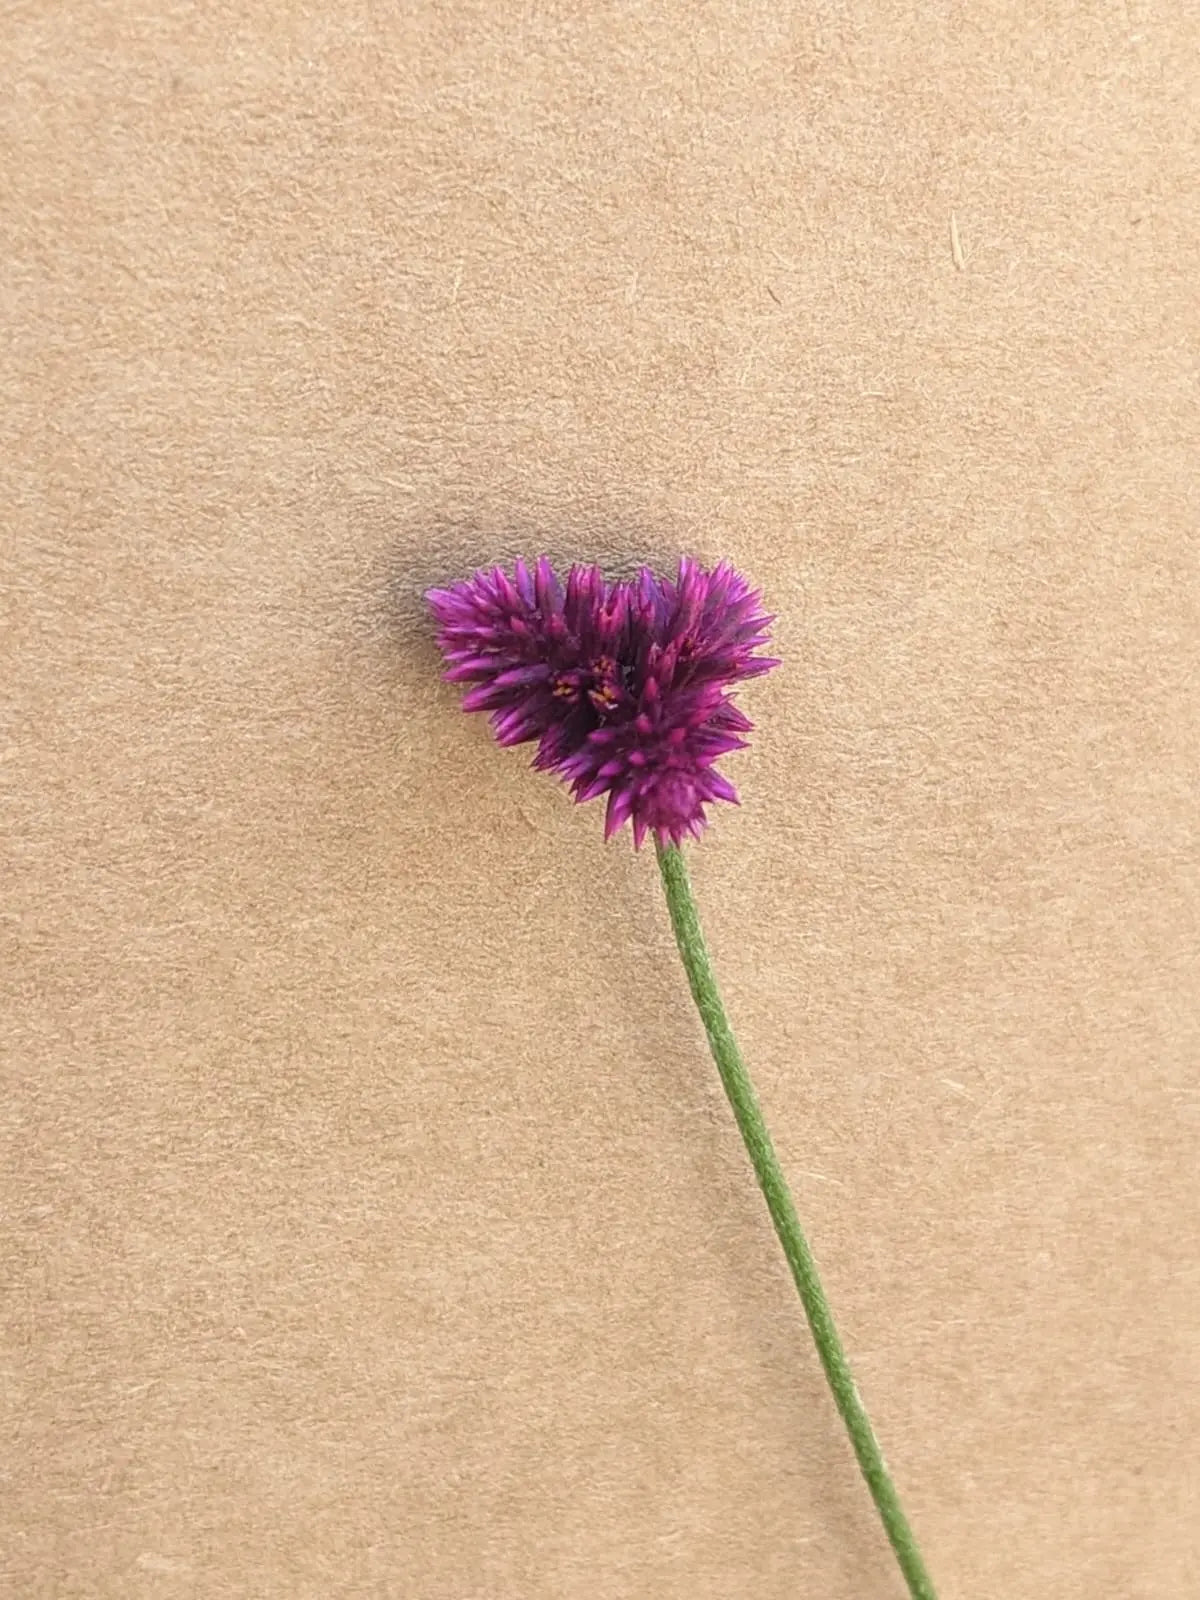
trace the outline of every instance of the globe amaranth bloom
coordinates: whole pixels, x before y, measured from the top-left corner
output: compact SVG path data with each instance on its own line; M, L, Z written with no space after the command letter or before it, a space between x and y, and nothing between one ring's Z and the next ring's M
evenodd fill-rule
M608 794L606 838L630 821L636 847L651 831L663 845L702 833L706 806L714 800L737 801L735 788L714 768L718 757L744 746L752 724L732 700L731 687L779 664L755 652L767 642L770 617L763 614L759 594L725 561L708 571L685 557L673 582L642 569L633 580L607 581L596 566L572 566L563 584L544 556L531 567L519 560L511 577L498 567L427 595L451 681L472 684L462 704L467 711L487 710L501 745L538 741L534 766L560 774L579 802Z

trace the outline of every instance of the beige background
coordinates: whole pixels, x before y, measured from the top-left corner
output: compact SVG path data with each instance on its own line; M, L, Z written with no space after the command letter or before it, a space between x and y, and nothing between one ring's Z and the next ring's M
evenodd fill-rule
M15 1597L896 1600L901 1591L830 1405L674 961L651 857L600 844L600 818L499 750L439 682L418 593L499 554L733 558L765 586L787 666L744 695L761 733L727 768L744 791L692 859L719 967L880 1432L946 1600L1168 1600L1200 1594L1198 1044L1200 21L1180 0L864 0L323 4L31 2L4 8L2 81L4 654L3 1405L0 1590Z

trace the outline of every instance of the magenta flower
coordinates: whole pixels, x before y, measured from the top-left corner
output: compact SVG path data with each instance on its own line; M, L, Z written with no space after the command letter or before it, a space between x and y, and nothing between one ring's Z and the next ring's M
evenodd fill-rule
M631 581L607 581L596 566L573 566L562 584L544 556L531 568L519 560L511 577L498 567L427 595L450 680L469 684L463 709L487 712L501 744L537 741L534 766L559 773L580 802L608 794L606 838L630 821L636 849L653 833L667 907L690 989L719 1074L799 1294L833 1398L913 1600L936 1600L935 1592L858 1391L809 1246L717 986L692 891L682 840L702 833L709 803L737 800L736 791L715 768L721 756L744 745L752 724L733 701L734 686L779 664L757 652L767 641L770 618L762 613L759 595L724 561L709 571L685 557L673 582L643 570Z
M651 831L664 846L701 833L712 800L737 801L736 790L713 766L722 755L742 747L753 724L731 701L731 686L779 664L754 652L767 642L769 619L761 611L760 596L724 561L709 572L685 557L674 582L657 578L646 568L632 581L607 582L596 567L572 566L563 586L547 559L540 558L532 569L518 560L512 580L499 567L427 595L448 667L446 678L474 685L462 701L465 711L487 710L500 744L539 741L534 766L556 772L569 783L577 802L608 794L606 838L629 820L637 847Z

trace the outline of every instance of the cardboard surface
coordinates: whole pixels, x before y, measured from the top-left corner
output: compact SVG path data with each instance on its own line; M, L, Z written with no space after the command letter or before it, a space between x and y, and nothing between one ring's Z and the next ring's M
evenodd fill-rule
M692 859L721 976L888 1456L946 1600L1170 1600L1200 1593L1198 1031L1200 20L1167 0L653 4L33 4L0 23L3 246L0 503L4 532L3 1477L0 1592L33 1597L895 1600L902 1593L822 1382L673 956L652 858L601 844L600 819L491 743L439 682L419 591L520 550L630 562L729 555L766 587L786 667L743 695L760 733L726 768L744 792Z

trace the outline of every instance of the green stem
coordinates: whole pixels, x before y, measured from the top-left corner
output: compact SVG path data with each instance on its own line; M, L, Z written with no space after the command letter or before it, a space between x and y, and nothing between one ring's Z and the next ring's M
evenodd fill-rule
M706 1030L711 1051L801 1299L824 1372L861 1469L913 1600L936 1600L935 1592L856 1386L808 1243L804 1234L757 1099L721 999L701 929L686 864L679 848L658 846L658 860L675 937L698 1012Z

